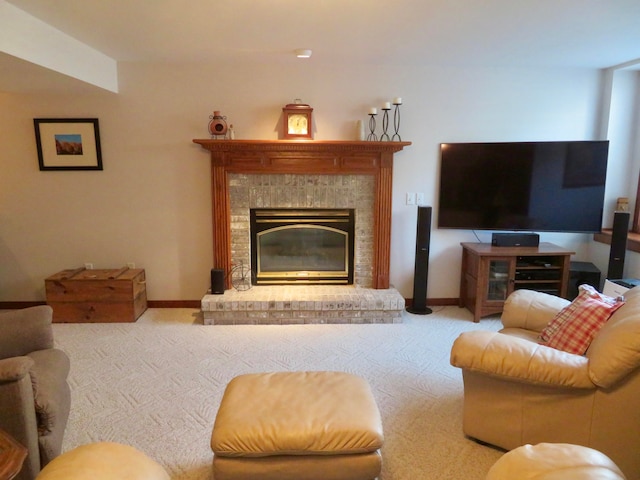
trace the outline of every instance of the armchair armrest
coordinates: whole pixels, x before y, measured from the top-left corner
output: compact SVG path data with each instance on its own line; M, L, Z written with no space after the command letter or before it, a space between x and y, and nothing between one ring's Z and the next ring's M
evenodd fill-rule
M461 334L455 341L452 348L450 361L453 366L469 370L524 383L553 386L590 389L596 388L589 378L588 359L582 356L561 351L523 339L495 332L481 331L469 331Z
M47 305L42 305L8 312L0 314L0 358L4 358L21 356L33 351L46 349L54 347L52 323L52 308Z
M505 328L521 328L532 331L541 332L559 311L571 303L567 300L559 297L541 292L521 289L514 292L509 296L505 302L501 320Z
M34 365L34 360L28 357L20 356L0 360L0 427L26 448L29 452L24 464L21 478L34 478L40 468L40 459L38 443L38 434L36 413L31 375L31 371Z
M4 359L0 359L0 384L19 380L29 373L35 362L30 358L26 356L20 356L18 357L13 357Z

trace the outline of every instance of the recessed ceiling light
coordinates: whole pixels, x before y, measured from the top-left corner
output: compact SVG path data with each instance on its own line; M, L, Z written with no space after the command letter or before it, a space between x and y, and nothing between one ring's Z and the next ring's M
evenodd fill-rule
M310 58L312 54L312 51L309 49L297 49L296 48L295 53L298 58Z

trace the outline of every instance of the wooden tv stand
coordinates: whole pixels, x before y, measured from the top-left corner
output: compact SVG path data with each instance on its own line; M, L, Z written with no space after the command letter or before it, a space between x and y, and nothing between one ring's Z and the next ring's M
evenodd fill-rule
M474 322L479 322L481 317L502 312L505 301L509 294L518 289L529 289L566 297L570 271L570 257L574 252L550 243L543 242L537 247L497 247L487 243L463 243L460 287L460 301L459 306L468 308L474 315Z

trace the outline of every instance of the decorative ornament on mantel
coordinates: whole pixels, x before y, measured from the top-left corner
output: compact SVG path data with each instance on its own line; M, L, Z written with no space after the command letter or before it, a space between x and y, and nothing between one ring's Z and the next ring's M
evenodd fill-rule
M399 134L400 122L400 112L399 108L402 103L402 97L397 97L393 99L393 104L395 108L394 113L394 128L395 132L391 139L393 141L401 141L401 138Z
M389 110L391 109L390 102L385 102L382 107L383 113L382 125L383 131L380 138L381 141L390 141L390 137L387 133L388 127L388 123L389 119L388 118Z
M377 135L375 134L376 126L376 121L375 117L377 114L377 108L373 107L369 109L369 128L370 132L367 137L368 142L369 141L377 141L378 139Z
M395 97L392 102L384 102L381 108L383 112L382 125L382 133L379 138L375 133L376 127L377 108L373 107L369 109L369 129L370 131L367 137L367 141L402 141L399 134L400 122L400 112L399 108L402 103L402 97ZM392 108L391 105L394 105L394 116L393 114L394 129L395 133L390 137L388 133L389 121L389 112Z
M226 120L227 117L220 114L220 111L214 111L212 115L209 116L210 120L208 127L209 132L214 139L221 138L225 139L228 130L228 126Z

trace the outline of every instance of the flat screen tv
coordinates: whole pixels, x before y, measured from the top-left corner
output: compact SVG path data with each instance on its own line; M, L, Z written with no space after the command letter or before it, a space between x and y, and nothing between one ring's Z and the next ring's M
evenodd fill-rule
M440 145L441 163L438 214L438 228L478 230L578 232L596 232L601 231L608 155L608 141L554 141L548 142L456 143L444 143Z

